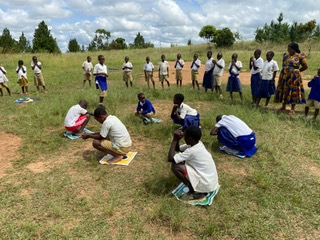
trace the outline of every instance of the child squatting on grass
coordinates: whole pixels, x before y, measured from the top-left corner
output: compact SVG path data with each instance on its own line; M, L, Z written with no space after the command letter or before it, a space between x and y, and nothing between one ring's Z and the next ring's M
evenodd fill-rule
M306 119L309 111L309 107L314 105L315 109L314 115L312 121L315 121L319 113L320 105L320 69L318 69L317 75L309 82L308 83L308 87L312 88L311 89L307 102L305 108L305 117Z
M146 124L150 122L150 123L154 123L153 122L152 116L155 114L155 110L151 102L147 99L143 93L139 93L138 96L138 103L135 115L140 117L143 118L143 122Z
M114 163L120 161L130 150L131 145L132 147L132 142L129 134L125 126L116 116L110 115L106 112L104 105L100 105L99 107L95 109L94 113L94 117L98 122L102 124L100 132L90 133L83 133L82 136L83 140L90 138L94 139L93 142L93 147L102 152L106 155L109 154L114 158L108 160L108 163Z
M87 113L88 102L84 100L80 100L79 103L73 106L69 109L65 118L64 123L66 130L72 132L73 135L77 135L79 136L82 134L85 127L89 121L90 119L90 115L94 115L92 113L88 112Z
M218 176L215 164L211 155L200 140L202 135L200 128L193 126L188 126L183 133L180 129L179 129L174 132L173 138L168 155L168 161L172 163L172 171L176 177L186 185L189 189L188 194L184 195L182 198L187 201L203 201L208 193L214 191L219 187L218 180ZM179 141L183 136L186 144L179 146ZM175 151L181 152L176 154Z

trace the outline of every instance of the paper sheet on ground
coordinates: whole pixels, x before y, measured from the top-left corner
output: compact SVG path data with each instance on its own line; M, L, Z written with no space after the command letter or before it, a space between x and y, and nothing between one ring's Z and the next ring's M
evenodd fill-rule
M243 153L240 153L231 149L226 146L223 146L219 147L220 150L226 152L227 154L241 158L245 158L247 156Z
M134 158L138 152L129 152L123 159L115 163L111 163L110 165L117 165L128 166L129 164ZM104 164L109 165L108 161L113 159L113 156L109 154L108 154L102 158L99 162L100 164Z
M15 101L15 102L20 103L30 103L31 102L40 100L40 98L31 98L28 97L24 98L20 98Z
M208 193L205 200L201 201L194 201L190 202L181 200L181 197L185 194L189 192L189 188L183 183L180 183L172 192L173 195L180 201L182 201L191 205L199 205L203 206L207 205L211 205L215 196L216 196L220 188L220 186L219 184L215 191Z
M72 135L72 132L68 131L67 130L64 134L64 136L70 138L68 139L74 140L79 138L82 136ZM93 132L85 128L84 129L83 131L87 133L93 133Z
M153 122L156 123L160 123L163 121L161 120L156 118L152 118ZM150 122L151 121L147 118L145 118L144 121L145 124L149 124Z

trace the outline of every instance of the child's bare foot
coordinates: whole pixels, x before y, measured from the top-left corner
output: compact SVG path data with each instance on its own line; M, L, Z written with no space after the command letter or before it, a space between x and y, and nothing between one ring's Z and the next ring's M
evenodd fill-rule
M121 155L117 157L113 157L112 159L108 160L108 164L112 164L118 162L122 160L124 156L121 156Z

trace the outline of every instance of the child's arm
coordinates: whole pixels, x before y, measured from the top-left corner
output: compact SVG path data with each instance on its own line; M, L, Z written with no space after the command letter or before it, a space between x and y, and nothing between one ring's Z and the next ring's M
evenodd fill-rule
M168 162L174 162L174 156L176 151L180 151L179 142L179 141L183 136L183 132L179 129L174 132L174 134L173 138L168 154Z
M171 119L173 119L175 115L176 117L177 115L177 118L182 119L178 117L181 117L180 116L177 111L177 108L180 107L176 104L174 104L172 110L171 115Z
M218 133L219 128L218 127L214 127L210 132L210 135L217 135Z
M102 140L103 138L100 134L100 132L91 133L87 133L85 132L81 135L82 139L86 140L86 139L90 138L98 140Z

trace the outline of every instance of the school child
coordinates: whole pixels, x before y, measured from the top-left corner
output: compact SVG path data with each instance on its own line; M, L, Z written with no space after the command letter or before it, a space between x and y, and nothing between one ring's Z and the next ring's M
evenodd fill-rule
M214 62L213 61L212 55L212 51L208 51L207 54L207 60L205 66L205 71L203 79L203 86L205 89L205 91L206 93L208 88L212 90L213 93L214 85L214 79L213 70L215 66Z
M135 115L143 118L143 121L145 124L151 122L149 123L153 123L153 121L152 117L155 113L155 110L151 102L147 99L143 93L139 93L138 96L138 104L136 110Z
M90 88L91 86L91 78L93 67L91 60L92 60L91 56L87 56L87 60L83 62L82 66L84 78L83 83L83 88L85 85L86 81L90 82L89 83Z
M33 56L32 59L31 67L34 72L34 83L37 89L37 92L39 92L39 86L42 86L45 94L46 93L47 95L47 89L46 91L45 82L42 73L42 66L40 60L39 62L36 56Z
M258 49L254 51L254 57L250 57L249 66L249 67L251 74L251 87L252 101L252 105L256 105L257 101L258 92L259 86L261 82L261 74L262 68L264 63L262 58L261 57L261 51L262 50Z
M180 93L174 95L173 103L174 103L171 114L171 119L172 119L174 123L179 124L183 127L194 126L200 127L200 114L194 109L189 106L183 102L184 100L184 95Z
M230 95L232 103L233 103L233 92L239 92L241 102L243 101L242 94L242 85L241 85L239 77L240 71L242 67L242 62L238 60L238 55L237 53L233 53L232 55L232 59L228 67L229 72L230 74L228 79L226 91L231 93L230 94Z
M320 69L318 69L317 75L309 82L308 83L308 87L312 88L311 89L307 102L305 108L305 119L307 116L309 111L309 107L314 105L315 109L314 115L312 121L315 121L319 113L320 105Z
M72 106L68 111L64 121L64 125L67 131L71 131L73 135L80 135L82 134L85 127L89 121L90 119L90 115L94 115L93 114L87 111L88 103L84 100L80 100L78 104Z
M166 60L165 62L165 56L163 53L161 56L161 60L158 65L159 65L159 79L161 82L162 89L164 89L164 83L162 82L166 81L168 86L169 87L170 87L169 78L169 64Z
M131 62L129 62L129 58L127 55L125 58L125 61L122 66L123 74L123 81L125 81L126 86L128 89L128 81L130 81L130 86L132 87L133 85L133 81L132 83L133 78L132 75L132 71L133 67Z
M18 65L16 69L16 70L18 77L18 82L21 87L22 91L21 90L20 94L28 94L28 85L29 83L27 77L27 69L24 65L23 61L21 60L18 61Z
M221 86L222 82L222 77L225 65L225 62L223 58L222 58L223 56L221 52L220 51L217 55L217 61L215 60L213 60L214 65L215 64L213 72L214 74L215 89L216 93L219 93L219 99L223 99Z
M191 71L192 85L194 90L195 88L195 83L198 89L198 91L200 90L198 80L198 73L200 72L198 72L201 65L201 61L198 58L198 54L194 54L193 59L191 66Z
M4 67L0 64L0 93L2 97L3 95L2 87L5 87L6 88L9 95L10 96L11 96L11 92L9 88L7 83L8 81L7 76L6 78L6 73L7 73Z
M152 62L150 62L150 57L147 56L146 59L146 64L145 62L144 67L145 81L147 82L148 88L150 88L149 83L150 79L152 82L154 90L155 88L155 84L153 76L154 66Z
M179 87L179 83L180 83L180 87L182 87L182 70L184 66L184 64L185 64L183 59L181 59L181 54L179 54L181 53L177 54L177 58L174 66L176 70L176 81L177 87Z
M256 104L257 108L260 102L261 98L266 98L265 108L266 107L267 109L271 96L276 93L275 92L275 79L277 72L279 69L277 62L273 60L274 55L274 51L269 51L266 55L266 59L267 59L264 63L262 69L262 78L261 83L258 90L256 102Z
M181 199L189 202L196 201L203 201L208 193L217 190L219 187L217 170L212 156L201 141L202 131L197 127L193 126L189 126L183 132L179 129L175 131L168 155L168 162L170 162L172 171L177 178L181 181L189 188L189 192L181 198ZM184 136L185 144L179 146L179 141ZM174 154L177 150L181 153Z
M100 91L99 103L102 104L103 104L104 97L106 96L108 87L107 82L107 76L108 78L107 70L107 66L103 63L105 62L105 58L103 55L99 55L98 58L99 63L94 66L93 75L95 76L96 86Z
M129 134L125 126L116 116L110 115L107 113L104 106L100 105L95 109L94 113L94 117L98 122L102 124L100 132L90 133L86 133L86 132L82 134L82 138L85 139L91 138L95 140L93 140L93 147L107 155L108 153L114 157L107 163L114 163L120 161L130 150L131 145L132 147L132 142Z

